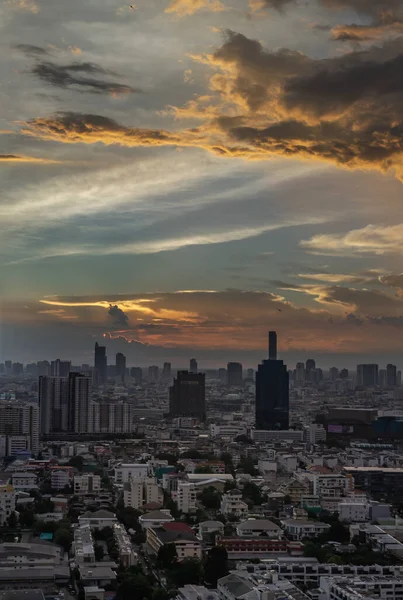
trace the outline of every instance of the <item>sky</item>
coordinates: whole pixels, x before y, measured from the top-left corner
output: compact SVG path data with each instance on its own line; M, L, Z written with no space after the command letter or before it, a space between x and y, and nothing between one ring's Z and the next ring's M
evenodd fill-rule
M111 364L117 351L127 354L129 365L161 364L165 360L182 367L194 355L202 366L215 367L235 359L253 368L267 354L267 329L278 330L280 355L290 365L313 356L321 366L352 367L359 362L402 363L403 335L403 5L397 0L139 0L132 5L115 0L0 0L0 360L70 359L76 364L92 361L94 341L105 342Z

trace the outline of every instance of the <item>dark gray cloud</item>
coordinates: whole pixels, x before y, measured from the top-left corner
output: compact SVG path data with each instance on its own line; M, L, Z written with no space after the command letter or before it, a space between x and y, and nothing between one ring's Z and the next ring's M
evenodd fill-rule
M118 326L127 326L129 321L129 318L123 310L118 307L118 305L113 305L111 304L108 311L108 315L114 318L114 324Z
M19 50L28 56L34 57L41 56L49 55L50 54L48 50L42 47L34 45L26 44L19 44L12 47Z
M92 63L86 62L80 63L76 62L65 65L59 65L53 62L45 61L36 63L29 71L43 81L55 87L74 89L81 92L86 92L102 94L122 95L141 92L141 91L130 86L93 77L89 77L86 75L110 75L111 73Z
M383 276L380 279L381 283L382 283L388 286L403 290L403 273L399 274L394 274Z

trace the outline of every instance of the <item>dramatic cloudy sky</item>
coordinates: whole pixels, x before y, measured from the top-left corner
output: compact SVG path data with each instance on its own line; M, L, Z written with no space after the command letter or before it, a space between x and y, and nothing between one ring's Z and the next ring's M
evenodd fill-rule
M133 7L118 0L0 0L0 335L0 358L25 361L59 357L90 362L94 341L104 339L112 362L115 351L125 351L131 365L167 361L180 366L193 354L206 367L237 359L252 367L265 353L267 328L278 329L282 354L291 365L312 355L323 365L351 366L362 360L401 361L403 333L403 12L401 0L137 0Z

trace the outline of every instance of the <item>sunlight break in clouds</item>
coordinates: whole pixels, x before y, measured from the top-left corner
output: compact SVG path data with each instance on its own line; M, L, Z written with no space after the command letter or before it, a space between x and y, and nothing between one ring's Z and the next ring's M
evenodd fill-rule
M14 10L24 11L29 12L36 14L39 12L39 8L34 0L6 0L5 5L9 7Z
M399 224L392 226L368 225L361 229L352 230L345 234L321 234L313 236L310 240L304 240L300 242L301 247L313 254L325 255L344 256L367 254L381 255L386 254L403 254L403 224Z

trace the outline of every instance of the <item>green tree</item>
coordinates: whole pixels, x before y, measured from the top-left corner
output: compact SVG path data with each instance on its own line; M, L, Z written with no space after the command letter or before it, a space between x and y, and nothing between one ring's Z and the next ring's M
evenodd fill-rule
M250 503L254 505L260 505L265 501L262 495L259 487L255 484L251 482L245 482L242 493L243 500Z
M133 600L133 598L138 598L139 600L146 599L151 599L152 593L152 588L144 575L140 573L134 573L129 570L121 574L117 587L116 600Z
M237 436L236 435L235 440L236 442L241 443L248 445L253 444L253 441L244 434L242 434Z
M193 448L186 451L183 454L182 453L180 458L195 459L199 459L203 458L202 454L197 450Z
M117 511L117 517L127 528L136 530L140 527L138 519L141 513L131 507L127 507Z
M67 529L59 528L56 532L54 536L54 542L59 545L67 552L69 551L71 544L73 540L73 536L71 530Z
M19 519L20 525L23 528L31 528L35 523L35 515L32 509L29 509L25 510L21 510L19 515Z
M170 600L170 596L169 594L164 588L160 587L156 587L153 589L152 596L152 600Z
M80 455L76 455L78 456L74 456L69 460L68 465L71 466L81 472L83 468L84 460L82 456Z
M7 520L7 524L10 529L14 529L17 527L18 521L15 511L14 511L12 512L11 512Z
M202 491L200 495L200 500L203 505L206 509L217 510L220 508L221 500L221 495L213 486L209 486Z
M292 504L292 499L290 495L286 494L284 497L283 501L285 505L289 505Z
M169 569L173 567L173 566L177 561L177 552L176 547L174 543L168 543L160 547L157 556L157 560L161 567L165 569Z
M228 566L228 554L226 549L221 546L213 546L209 551L204 567L204 580L213 587L216 588L218 579L227 575L229 571Z
M204 466L199 466L195 468L195 474L213 474L213 471L210 466L206 465Z
M169 578L176 587L181 587L192 584L197 585L201 583L203 576L203 564L198 558L186 558L180 562L176 563L173 568L169 571L168 576Z
M255 468L253 460L249 458L243 457L238 465L238 468L242 470L245 474L249 474L253 477L259 475L259 471Z
M94 548L95 560L98 561L102 561L105 555L105 552L103 546L99 544L94 544Z
M225 481L224 486L224 491L225 493L233 489L236 489L237 485L235 481Z

